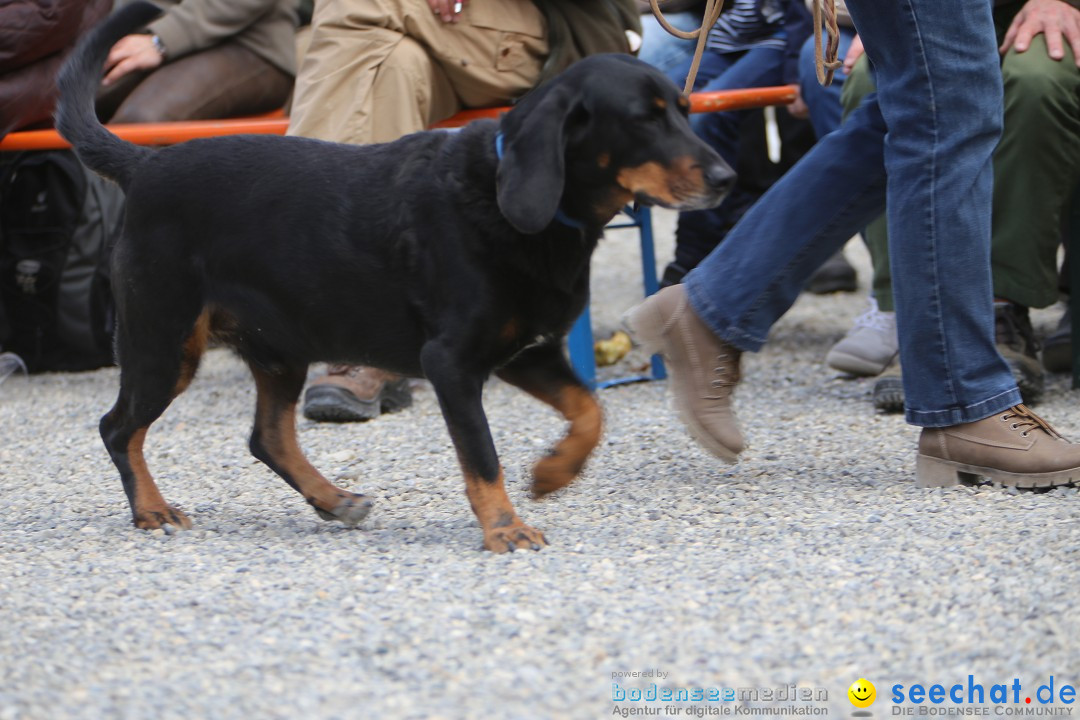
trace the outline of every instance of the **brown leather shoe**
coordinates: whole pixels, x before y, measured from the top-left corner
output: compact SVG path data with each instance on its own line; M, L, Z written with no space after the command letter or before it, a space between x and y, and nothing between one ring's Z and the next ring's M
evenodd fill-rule
M678 284L661 290L627 313L625 323L635 338L649 352L662 354L671 377L670 383L677 410L692 436L708 451L727 462L734 462L745 445L732 404L734 389L740 379L740 365L741 351L717 338L697 316L689 304L684 285Z
M1050 487L1069 484L1080 479L1080 445L1070 443L1022 403L980 421L942 428L925 428L920 437L917 464L917 484L921 487L939 487L955 485L962 481L973 482L981 476L1004 485L1020 487Z
M313 381L304 394L303 415L311 420L327 422L344 422L361 421L376 418L383 412L391 412L410 406L412 397L408 379L398 375L370 367L343 365L329 365L327 375Z

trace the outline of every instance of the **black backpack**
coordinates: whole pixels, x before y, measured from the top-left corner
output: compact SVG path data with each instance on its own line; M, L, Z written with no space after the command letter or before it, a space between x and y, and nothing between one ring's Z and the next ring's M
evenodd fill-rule
M112 341L114 316L108 269L109 255L122 227L123 193L117 186L84 169L71 151L36 151L0 156L0 349L18 354L31 372L93 369L114 363Z

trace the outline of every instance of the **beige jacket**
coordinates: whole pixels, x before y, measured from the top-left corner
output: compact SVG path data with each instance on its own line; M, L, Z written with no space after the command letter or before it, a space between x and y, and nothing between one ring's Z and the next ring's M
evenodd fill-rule
M150 32L158 35L166 49L166 60L172 60L210 47L230 38L268 62L290 75L295 75L296 70L294 37L298 20L295 0L155 0L156 4L166 8L165 14L149 26ZM132 0L116 0L115 8L127 4Z
M837 18L837 23L839 26L854 27L853 23L846 7L844 0L835 0L835 6ZM815 0L805 0L807 8L812 14ZM823 2L826 0L820 0Z

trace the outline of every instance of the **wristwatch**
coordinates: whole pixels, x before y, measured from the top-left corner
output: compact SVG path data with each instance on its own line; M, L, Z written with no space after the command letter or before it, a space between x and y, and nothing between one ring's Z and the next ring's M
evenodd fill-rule
M167 50L162 40L156 33L151 36L151 41L154 48L164 60L167 54Z

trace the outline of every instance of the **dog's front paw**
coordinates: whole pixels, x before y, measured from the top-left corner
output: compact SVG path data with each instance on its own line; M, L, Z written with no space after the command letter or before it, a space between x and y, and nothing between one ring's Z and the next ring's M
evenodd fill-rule
M312 505L319 517L328 521L339 521L349 527L354 527L367 517L373 505L373 501L363 495L353 493L341 490L338 494L339 501L334 507L328 510Z
M192 528L192 522L183 512L172 506L166 505L160 508L139 510L135 512L133 522L138 529L149 530L162 529L169 524L177 529L188 530Z
M494 528L484 531L484 548L495 553L513 552L517 549L530 549L537 551L548 544L542 532L519 522L518 524Z

